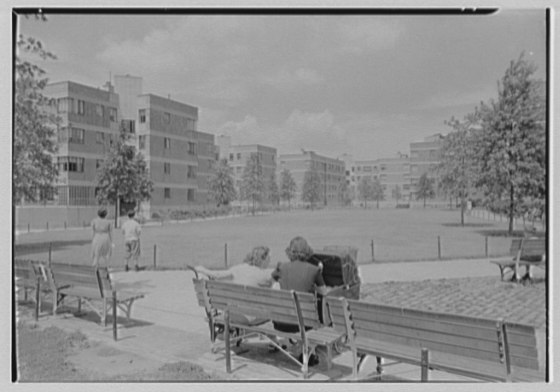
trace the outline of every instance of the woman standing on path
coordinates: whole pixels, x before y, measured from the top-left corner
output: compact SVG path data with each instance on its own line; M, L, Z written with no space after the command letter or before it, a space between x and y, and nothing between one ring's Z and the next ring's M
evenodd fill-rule
M107 268L112 251L113 244L112 239L112 222L106 219L107 213L107 209L103 207L98 210L98 217L92 220L91 225L93 233L92 246L92 265L98 268L100 259L103 258Z

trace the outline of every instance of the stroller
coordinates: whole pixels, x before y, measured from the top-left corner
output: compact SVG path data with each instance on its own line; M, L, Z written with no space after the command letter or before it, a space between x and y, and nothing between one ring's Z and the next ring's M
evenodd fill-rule
M320 251L313 254L308 260L311 264L318 265L322 264L322 272L323 278L329 290L327 296L343 297L358 300L360 296L361 278L360 280L357 264L357 255L358 249L350 246L340 246L334 245L325 247ZM326 311L324 302L319 297L319 306L322 322L326 325L330 325L330 319Z

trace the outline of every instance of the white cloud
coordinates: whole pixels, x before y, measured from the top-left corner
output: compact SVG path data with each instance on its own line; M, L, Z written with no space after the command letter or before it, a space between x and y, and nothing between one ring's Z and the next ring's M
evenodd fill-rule
M354 17L345 19L340 23L339 28L341 48L344 51L358 54L365 52L394 48L399 38L404 32L404 27L402 23L395 19L384 21L377 18L368 18Z
M286 70L281 70L273 75L266 75L261 78L261 82L282 90L289 90L297 88L303 85L308 86L323 84L325 78L315 70L308 68L299 68L297 69L288 71Z

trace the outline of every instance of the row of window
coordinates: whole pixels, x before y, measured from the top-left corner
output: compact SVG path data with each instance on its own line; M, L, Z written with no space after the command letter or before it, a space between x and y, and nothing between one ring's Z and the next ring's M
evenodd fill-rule
M197 177L196 172L196 167L194 166L189 166L191 165L187 166L187 178L192 179L196 178ZM171 174L171 163L167 162L164 162L164 174L169 175Z
M57 99L57 109L58 113L70 113L77 114L82 116L86 116L86 102L88 106L93 105L95 115L102 118L106 118L108 117L111 122L117 122L117 109L113 107L90 103L83 100L75 99L70 97L66 97Z
M190 201L195 201L195 189L187 189L187 200ZM167 187L165 187L164 190L164 199L171 199L172 195L172 189Z
M174 116L179 120L177 121L185 126L187 132L190 131L196 131L196 120L190 118L186 118L182 116ZM147 123L147 109L139 109L138 114L138 118L140 123ZM166 125L171 123L171 113L167 112L164 112L163 117L163 121Z
M243 156L243 154L242 153L238 153L234 154L235 153L230 153L229 155L229 159L230 161L234 161L234 158L238 161L242 160ZM250 156L254 156L256 154L259 161L262 161L263 159L263 154L260 152L256 153L252 152L251 154L250 152ZM274 155L270 155L272 163L273 162L275 161L275 157Z
M187 149L187 153L190 155L196 155L196 143L194 142L188 142ZM138 139L139 143L139 149L142 150L146 149L146 135L139 135ZM167 137L164 137L163 140L164 145L164 149L171 149L171 138Z
M84 172L84 166L85 158L68 156L66 157L57 157L57 164L59 172Z

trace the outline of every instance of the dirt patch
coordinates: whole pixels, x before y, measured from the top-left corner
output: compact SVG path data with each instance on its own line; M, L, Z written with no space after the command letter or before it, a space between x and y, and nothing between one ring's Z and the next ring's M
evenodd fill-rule
M39 323L20 321L17 325L15 363L17 367L17 382L73 382L96 381L159 381L175 380L190 381L215 380L220 377L206 373L200 366L183 361L174 363L165 363L133 354L93 341L89 341L85 335L80 332L69 333L56 327L41 328Z

